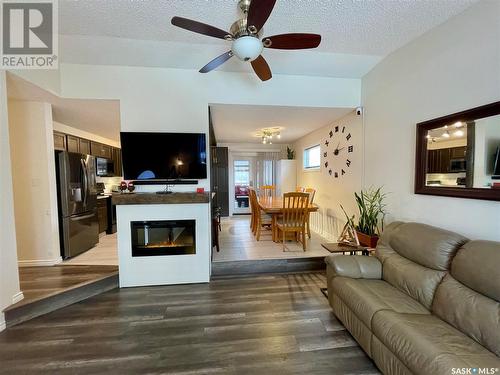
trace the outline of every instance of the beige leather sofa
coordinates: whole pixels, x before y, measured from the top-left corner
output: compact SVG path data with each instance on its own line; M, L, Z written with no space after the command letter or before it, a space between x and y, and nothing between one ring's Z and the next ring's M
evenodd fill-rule
M388 226L381 237L374 256L330 256L326 258L329 302L334 312L384 374L457 374L476 368L472 374L500 374L500 352L500 243L487 241L470 241L458 234L422 224L395 222Z

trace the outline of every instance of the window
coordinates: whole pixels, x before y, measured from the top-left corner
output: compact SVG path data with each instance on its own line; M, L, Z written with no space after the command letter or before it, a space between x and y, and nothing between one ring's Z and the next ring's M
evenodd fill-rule
M304 150L303 161L304 169L319 169L320 167L320 145L315 145Z

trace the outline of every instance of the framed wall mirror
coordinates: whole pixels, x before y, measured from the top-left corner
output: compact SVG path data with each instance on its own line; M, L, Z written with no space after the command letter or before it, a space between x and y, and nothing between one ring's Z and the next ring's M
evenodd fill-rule
M423 194L500 201L500 101L490 104L417 124L416 155L415 194Z

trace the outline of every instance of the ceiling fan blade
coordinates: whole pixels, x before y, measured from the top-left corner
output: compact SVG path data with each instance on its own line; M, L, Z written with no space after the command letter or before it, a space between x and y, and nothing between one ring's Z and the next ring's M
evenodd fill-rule
M196 21L185 18L179 17L173 17L171 21L172 25L194 32L205 35L217 38L223 39L227 39L233 36L228 32L209 25Z
M318 47L321 41L321 35L316 34L298 33L291 33L289 34L282 34L263 38L263 43L264 47L278 49L285 49L289 50L304 49L314 48Z
M276 0L252 0L248 11L247 20L247 25L251 33L256 34L263 26L269 17L274 7ZM252 28L255 27L255 29Z
M257 75L262 81L266 81L272 78L272 74L269 66L266 61L262 55L259 56L259 57L251 62L251 64L254 70Z
M215 69L219 66L221 65L233 56L233 51L229 51L217 57L211 61L202 68L201 68L199 72L202 73L207 73Z

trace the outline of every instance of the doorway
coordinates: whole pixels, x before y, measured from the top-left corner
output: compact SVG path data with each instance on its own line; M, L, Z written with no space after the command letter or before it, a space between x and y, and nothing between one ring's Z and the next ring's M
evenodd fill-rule
M254 175L253 158L249 157L236 157L233 162L234 184L233 207L233 214L250 214L249 193L249 188L254 185Z

